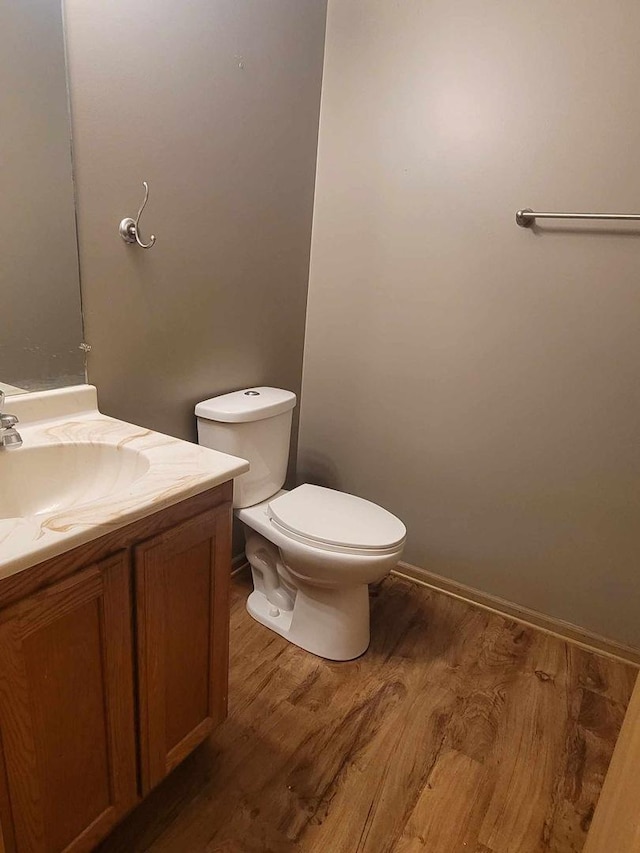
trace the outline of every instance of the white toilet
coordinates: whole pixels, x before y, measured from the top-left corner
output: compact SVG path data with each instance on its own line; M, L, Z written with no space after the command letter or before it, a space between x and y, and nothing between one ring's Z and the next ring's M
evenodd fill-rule
M401 557L407 530L398 518L375 504L355 496L306 483L288 492L283 490L288 460L292 414L297 397L290 391L260 386L212 398L196 405L199 444L248 459L251 469L234 481L234 501L237 516L245 525L247 558L251 566L254 588L247 601L247 609L255 619L300 647L329 660L351 660L366 651L370 641L368 584L384 578Z

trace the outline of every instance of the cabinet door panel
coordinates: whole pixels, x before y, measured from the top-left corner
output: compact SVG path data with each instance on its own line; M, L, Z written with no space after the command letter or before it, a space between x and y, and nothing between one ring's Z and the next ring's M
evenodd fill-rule
M144 794L162 779L225 718L227 707L228 641L231 507L226 503L140 545L135 548L141 763L142 786Z
M90 850L136 801L135 732L133 698L130 579L126 554L118 554L0 612L0 720L4 761L3 829L7 848L30 853Z

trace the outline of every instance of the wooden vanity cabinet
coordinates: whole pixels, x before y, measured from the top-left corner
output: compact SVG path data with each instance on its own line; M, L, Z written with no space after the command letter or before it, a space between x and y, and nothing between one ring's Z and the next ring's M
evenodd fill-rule
M136 603L138 650L138 683L140 726L141 789L144 795L160 781L225 719L227 711L229 587L230 573L230 527L226 516L212 509L135 547ZM228 566L224 572L217 570L222 565Z
M4 782L10 801L10 822L3 817L3 833L6 847L20 851L86 850L107 833L137 800L130 604L130 571L125 551L92 566L0 612L0 727L4 764Z
M78 853L92 850L114 825L225 718L227 705L231 500L231 484L225 484L0 582L0 851L23 853Z

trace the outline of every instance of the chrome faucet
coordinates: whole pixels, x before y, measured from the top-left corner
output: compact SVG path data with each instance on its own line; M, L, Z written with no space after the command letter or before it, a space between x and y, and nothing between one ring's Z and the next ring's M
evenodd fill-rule
M0 448L16 448L22 446L22 438L14 426L19 422L16 416L3 412L5 400L5 396L4 392L0 391Z

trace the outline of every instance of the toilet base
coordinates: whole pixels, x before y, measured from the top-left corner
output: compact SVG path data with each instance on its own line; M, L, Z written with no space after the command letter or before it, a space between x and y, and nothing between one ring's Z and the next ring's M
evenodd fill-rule
M339 661L351 660L360 656L367 650L370 640L370 623L368 585L337 589L329 589L304 585L297 586L293 610L280 609L269 602L265 594L258 589L254 589L247 601L247 610L254 619L303 649L323 658Z

